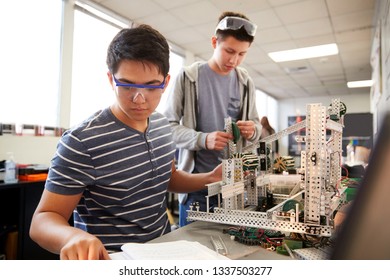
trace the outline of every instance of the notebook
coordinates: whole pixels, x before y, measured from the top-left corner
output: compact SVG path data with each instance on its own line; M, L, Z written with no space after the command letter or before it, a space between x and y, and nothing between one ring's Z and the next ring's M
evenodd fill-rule
M121 248L125 259L146 260L228 260L230 259L220 254L197 242L182 240L177 241L157 243L128 243L124 244Z

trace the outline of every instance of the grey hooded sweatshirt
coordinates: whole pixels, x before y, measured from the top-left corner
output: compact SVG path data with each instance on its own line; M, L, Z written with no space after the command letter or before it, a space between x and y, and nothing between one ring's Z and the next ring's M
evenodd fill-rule
M174 140L179 151L178 164L178 168L191 173L194 169L195 164L194 155L199 149L206 149L206 139L207 133L195 130L197 126L198 102L197 103L198 93L198 80L199 66L208 62L196 62L191 65L184 67L177 77L175 82L174 91L168 95L164 114L168 119L171 126ZM258 141L261 135L261 127L256 107L255 96L255 89L254 84L247 71L244 68L238 67L235 70L237 74L239 82L239 89L241 94L240 111L240 120L251 120L255 122L255 132L249 142L241 138L237 144L237 150L241 152L241 148ZM183 198L179 196L179 201Z

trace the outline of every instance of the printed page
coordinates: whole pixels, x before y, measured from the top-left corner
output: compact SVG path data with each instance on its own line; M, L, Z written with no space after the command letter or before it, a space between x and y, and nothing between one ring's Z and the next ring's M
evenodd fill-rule
M148 243L144 244L136 243L128 243L124 244L121 248L124 253L126 258L130 259L143 260L210 260L214 260L218 259L223 260L228 260L230 259L214 251L203 245L198 242L193 242L182 240L177 241L158 243Z

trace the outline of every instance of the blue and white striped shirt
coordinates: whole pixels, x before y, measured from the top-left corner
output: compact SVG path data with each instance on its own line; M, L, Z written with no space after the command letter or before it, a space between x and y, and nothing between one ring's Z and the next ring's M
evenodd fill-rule
M75 227L81 228L98 237L109 251L119 251L122 244L129 242L146 242L169 232L170 228L166 213L166 193L171 174L171 168L174 157L175 147L172 137L169 123L164 116L156 112L150 116L148 128L144 134L121 123L108 108L98 112L77 127L66 132L62 137L58 145L56 154L52 161L45 188L52 192L69 195L83 193L82 197L74 212Z

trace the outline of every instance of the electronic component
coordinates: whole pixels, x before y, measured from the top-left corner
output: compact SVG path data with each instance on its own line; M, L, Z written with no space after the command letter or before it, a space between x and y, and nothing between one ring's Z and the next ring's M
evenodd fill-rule
M279 173L286 171L295 167L295 161L293 157L289 156L283 156L276 158L274 162L274 170Z

